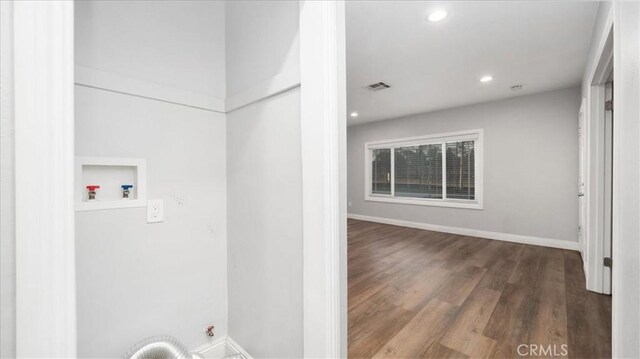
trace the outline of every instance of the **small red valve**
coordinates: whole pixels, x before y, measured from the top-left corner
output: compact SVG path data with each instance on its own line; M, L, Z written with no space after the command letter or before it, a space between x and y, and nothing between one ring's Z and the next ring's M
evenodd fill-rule
M214 327L215 326L211 325L209 326L208 326L206 330L206 334L210 337L213 337L214 335Z
M87 185L86 187L88 191L88 200L95 200L96 198L96 189L98 189L101 187L98 185Z

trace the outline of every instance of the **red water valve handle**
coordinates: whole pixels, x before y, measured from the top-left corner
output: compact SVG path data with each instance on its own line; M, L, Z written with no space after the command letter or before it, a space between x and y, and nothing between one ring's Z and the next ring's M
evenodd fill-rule
M213 337L214 335L214 329L215 329L213 325L209 325L206 330L206 334L210 337Z
M98 189L101 187L98 185L89 185L85 187L90 191L95 191L93 190Z

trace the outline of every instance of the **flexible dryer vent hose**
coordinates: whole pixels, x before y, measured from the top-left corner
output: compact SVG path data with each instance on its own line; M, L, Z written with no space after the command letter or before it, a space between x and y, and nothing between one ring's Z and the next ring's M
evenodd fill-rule
M190 353L186 346L175 338L168 336L153 336L145 339L139 342L131 348L124 358L127 359L203 359L202 355L195 353Z

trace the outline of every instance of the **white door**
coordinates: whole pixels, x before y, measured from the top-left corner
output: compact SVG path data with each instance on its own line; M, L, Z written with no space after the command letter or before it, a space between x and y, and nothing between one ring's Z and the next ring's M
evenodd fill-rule
M586 161L586 135L585 131L586 127L585 118L585 100L583 99L580 107L578 128L579 144L579 170L578 187L577 189L579 201L578 236L580 249L582 253L582 258L584 259L588 258L587 252L585 254L586 246L585 240L586 218L586 200L585 195Z

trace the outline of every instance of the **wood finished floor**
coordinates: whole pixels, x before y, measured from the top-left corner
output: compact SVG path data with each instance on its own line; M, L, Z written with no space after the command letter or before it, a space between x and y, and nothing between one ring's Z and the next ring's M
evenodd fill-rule
M562 354L562 344L568 345L568 358L603 358L611 356L611 297L586 291L581 259L577 252L414 229L354 220L348 220L348 349L350 358L466 358L471 357L518 358L517 345L528 344L557 345L556 354Z

